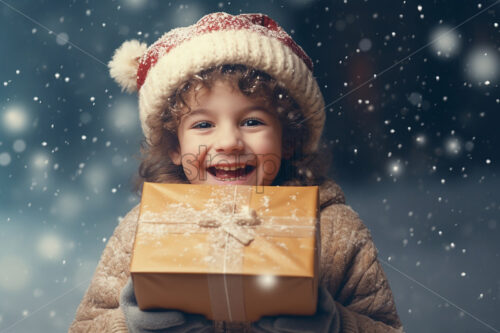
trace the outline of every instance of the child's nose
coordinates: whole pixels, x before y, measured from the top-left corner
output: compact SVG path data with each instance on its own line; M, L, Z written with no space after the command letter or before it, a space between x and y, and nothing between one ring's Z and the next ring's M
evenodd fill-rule
M244 144L239 132L240 131L234 130L227 130L225 131L221 131L217 137L215 144L215 149L217 152L230 153L244 149Z

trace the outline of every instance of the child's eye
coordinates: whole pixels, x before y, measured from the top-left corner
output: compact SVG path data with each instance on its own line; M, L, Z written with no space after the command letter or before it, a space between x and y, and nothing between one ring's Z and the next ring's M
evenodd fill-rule
M256 126L260 124L262 124L264 123L257 119L248 119L244 121L243 124L248 124L245 126L248 126L252 127Z
M194 128L198 128L203 129L212 127L210 123L205 121L202 121L197 123L192 127Z

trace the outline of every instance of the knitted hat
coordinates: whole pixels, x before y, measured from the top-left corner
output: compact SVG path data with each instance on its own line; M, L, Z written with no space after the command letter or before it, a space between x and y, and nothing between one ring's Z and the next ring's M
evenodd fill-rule
M147 140L150 130L146 123L147 116L156 112L163 112L167 104L167 99L179 86L193 75L212 66L227 64L242 64L266 72L284 85L300 107L304 115L306 124L311 136L305 140L304 153L310 153L316 151L325 120L323 96L313 75L313 64L310 58L276 22L264 14L242 14L234 16L223 12L218 12L203 16L195 25L173 29L166 33L148 48L146 44L135 40L126 41L118 48L109 64L111 77L127 92L139 91L139 106L141 123L144 134Z

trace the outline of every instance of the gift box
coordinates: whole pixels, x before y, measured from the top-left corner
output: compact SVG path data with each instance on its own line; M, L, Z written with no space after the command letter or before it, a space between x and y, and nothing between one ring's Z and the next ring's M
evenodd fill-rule
M319 256L320 246L318 210L318 187L228 185L163 184L144 182L130 271L138 305L141 310L162 309L175 309L190 313L202 314L211 320L235 322L258 320L261 316L280 315L312 315L316 312L319 268Z

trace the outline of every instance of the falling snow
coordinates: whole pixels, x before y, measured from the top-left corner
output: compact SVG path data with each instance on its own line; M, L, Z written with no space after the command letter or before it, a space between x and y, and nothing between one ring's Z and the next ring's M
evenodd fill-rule
M407 332L488 331L485 323L498 330L500 323L493 309L500 309L500 272L498 264L500 228L499 133L500 26L499 7L492 2L465 2L452 8L450 3L431 1L403 1L390 7L373 0L326 2L308 0L201 3L150 2L143 0L123 0L118 3L90 1L63 4L35 1L32 7L11 3L19 12L1 4L1 25L8 34L3 38L0 95L0 245L0 295L7 295L8 303L0 304L0 332L17 322L10 331L66 332L106 244L122 217L141 200L131 187L137 171L141 132L137 96L126 94L111 82L106 64L120 43L134 38L151 45L172 27L188 26L210 11L243 12L264 12L275 18L311 58L315 77L324 96L326 115L323 150L318 157L331 159L330 174L344 190L346 200L369 228L391 286L399 314ZM272 287L276 282L272 276L261 275L260 285ZM264 196L260 205L268 208L271 198ZM282 31L274 31L271 37L285 39ZM175 43L187 38L181 30ZM311 179L313 173L308 169L303 174ZM461 309L473 312L478 321Z

